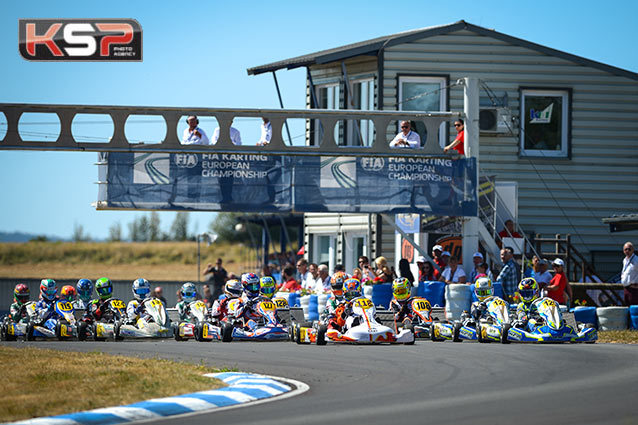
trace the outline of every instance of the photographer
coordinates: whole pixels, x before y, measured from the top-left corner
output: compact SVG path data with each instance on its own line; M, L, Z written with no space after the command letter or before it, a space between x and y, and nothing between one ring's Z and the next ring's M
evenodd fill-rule
M358 260L358 264L361 271L362 276L361 280L362 284L366 283L366 282L374 279L375 275L369 264L369 260L367 256L360 256Z

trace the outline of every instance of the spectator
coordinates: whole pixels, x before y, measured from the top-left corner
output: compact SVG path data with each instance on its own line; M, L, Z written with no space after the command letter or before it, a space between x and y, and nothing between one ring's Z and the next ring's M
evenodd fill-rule
M376 268L375 273L375 277L380 277L383 273L383 267L387 267L387 260L384 256L380 256L375 259L375 264Z
M189 127L185 129L183 133L182 144L187 145L209 145L210 142L205 132L198 126L199 122L197 116L193 115L187 118L187 122Z
M298 291L302 289L300 284L295 278L295 270L292 266L288 266L283 269L282 277L283 283L279 289L286 292L294 292Z
M552 278L552 274L547 271L548 267L548 261L544 259L541 259L537 256L533 256L532 260L533 268L533 272L532 276L538 284L539 290L543 290L548 285Z
M342 264L336 264L334 269L335 273L340 271L345 272L345 266Z
M487 263L483 262L477 265L476 266L476 274L473 281L467 283L471 284L475 283L477 278L483 277L487 277L491 279L492 279L492 275L491 271L490 271Z
M506 247L500 250L500 256L503 263L503 267L496 280L498 282L502 284L505 297L503 298L512 297L517 290L518 282L519 282L516 263L514 259L513 249L510 247Z
M434 268L430 262L425 259L426 258L422 256L417 259L417 264L419 268L419 282L432 281L436 280L435 276L435 272Z
M211 290L209 285L205 284L204 286L203 284L203 300L209 309L210 308L211 308L215 300L212 296Z
M546 288L548 293L547 296L555 300L560 304L565 304L569 306L572 296L571 288L567 280L567 278L564 272L564 261L558 257L551 263L556 273ZM565 293L567 293L569 299L565 300Z
M382 268L382 271L379 277L378 276L379 280L375 279L376 283L392 283L392 282L396 277L395 271L390 268L387 265Z
M374 279L375 276L373 271L370 266L368 256L360 256L358 260L358 264L362 275L361 282L364 283Z
M270 143L270 142L272 135L272 126L268 118L264 117L262 117L263 122L261 126L261 135L259 141L255 144L258 146L264 146Z
M331 291L330 279L328 267L324 264L320 264L318 267L319 274L319 278L321 279L323 286L323 291L327 293Z
M444 268L448 266L451 256L450 252L446 251L442 251L440 259L441 258L443 265Z
M319 276L319 272L318 265L312 262L308 267L308 271L310 275L308 286L311 291L317 294L321 294L324 292L323 279Z
M165 308L167 305L167 303L165 298L163 295L163 289L161 286L157 286L154 290L152 295L156 298L158 298L164 305Z
M407 259L403 258L399 261L399 271L400 277L404 277L405 278L409 281L412 286L414 286L415 279L410 269L410 265Z
M522 236L517 232L516 232L513 220L509 219L505 222L505 228L501 231L498 234L501 239L504 238L522 238Z
M634 247L631 242L626 242L623 247L623 251L625 255L623 262L623 267L621 273L621 284L623 285L624 297L624 302L626 306L638 304L638 256L636 256Z
M449 265L443 270L442 277L446 284L461 284L466 283L467 277L462 267L458 267L458 260L456 256L450 256L449 261Z
M440 272L439 270L434 270L434 275L435 279L439 279L442 271L444 270L447 265L443 260L441 256L443 249L441 245L435 245L432 249L432 257L435 264L440 268Z
M362 281L363 276L362 273L361 269L357 267L353 268L352 277L360 281Z
M469 282L467 283L474 283L476 280L478 272L477 271L477 266L482 263L484 262L484 258L483 254L479 252L475 252L472 259L473 261L473 265L472 269L469 274Z
M209 263L203 274L208 275L207 281L213 285L212 292L212 296L215 301L223 292L223 287L227 280L231 278L228 275L227 271L223 268L222 263L222 259L218 258L215 266L214 267Z
M464 155L464 122L462 119L458 119L454 122L454 126L457 132L457 135L454 141L444 148L444 152L447 153L451 150L455 150L457 152L461 155Z
M240 133L236 128L232 127L232 122L231 120L230 135L231 140L234 145L242 145ZM216 144L219 138L220 130L218 126L214 131L212 143L212 146Z
M314 282L310 273L308 270L308 261L304 258L302 258L297 261L297 270L299 277L299 281L301 285L302 289L310 291L314 289L312 285Z
M176 294L176 298L177 302L183 301L182 300L183 298L181 292L181 288L177 290Z
M420 147L421 142L419 134L411 130L411 125L409 121L401 121L400 126L401 130L390 143L390 147L401 148L416 148Z

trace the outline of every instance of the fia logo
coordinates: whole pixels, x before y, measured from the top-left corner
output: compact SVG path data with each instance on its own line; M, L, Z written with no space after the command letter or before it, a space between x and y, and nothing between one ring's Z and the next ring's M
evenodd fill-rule
M361 165L364 171L378 171L382 170L385 164L385 159L378 157L362 157L361 160Z
M181 168L191 168L195 167L198 163L198 156L195 154L174 154L174 161L177 166Z

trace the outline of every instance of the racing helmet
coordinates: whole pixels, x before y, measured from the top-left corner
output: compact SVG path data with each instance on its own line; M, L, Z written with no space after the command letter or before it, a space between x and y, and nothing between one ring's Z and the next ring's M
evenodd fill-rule
M274 295L276 291L276 286L275 282L273 278L269 276L265 276L260 279L260 294L266 298L271 299Z
M229 279L225 284L224 288L224 292L228 297L233 298L239 297L241 296L243 291L243 287L241 283L236 279Z
M96 281L95 288L98 295L101 300L105 300L110 298L113 290L112 284L109 278L103 277Z
M331 286L332 290L336 295L340 295L343 293L344 283L348 278L347 273L340 271L333 274L330 281Z
M494 290L491 279L487 277L481 277L476 280L474 287L474 291L479 301L483 301L490 297L494 295Z
M399 277L394 280L392 284L392 289L393 295L397 301L406 301L410 296L411 289L411 285L407 278L403 277Z
M141 301L149 297L150 295L150 285L148 281L142 278L138 278L133 282L132 289L133 294L136 300Z
M361 283L358 279L354 278L349 278L344 282L343 287L343 292L346 299L350 300L361 296Z
M196 300L197 294L196 288L194 284L190 282L187 282L182 285L180 292L182 299L186 302L191 302Z
M56 282L52 279L42 279L40 286L40 294L43 299L48 301L52 301L55 299L57 291L57 286Z
M250 299L259 296L260 286L260 281L258 277L255 273L246 273L241 276L241 283L244 291Z
M80 299L84 301L89 301L91 297L93 289L93 283L88 279L79 279L76 286L77 293Z
M66 285L61 288L61 298L68 301L72 302L75 301L76 295L77 293L75 288L71 285Z
M28 286L26 284L20 283L15 286L14 291L14 301L19 304L22 305L29 301L30 293Z
M518 286L518 292L523 302L527 304L533 302L537 298L539 293L539 288L538 284L534 278L529 277L521 280Z

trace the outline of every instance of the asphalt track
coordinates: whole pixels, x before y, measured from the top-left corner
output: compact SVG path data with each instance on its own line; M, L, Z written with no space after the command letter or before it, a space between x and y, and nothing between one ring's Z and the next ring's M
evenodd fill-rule
M275 343L206 343L165 341L92 342L58 342L8 343L13 345L32 344L39 347L78 351L103 351L108 353L147 357L160 357L212 365L296 379L309 384L310 390L299 396L256 406L158 421L163 424L257 424L266 425L348 423L382 424L386 425L431 423L512 424L638 424L638 346L609 344L514 345L418 341L414 346L300 346L289 342Z

